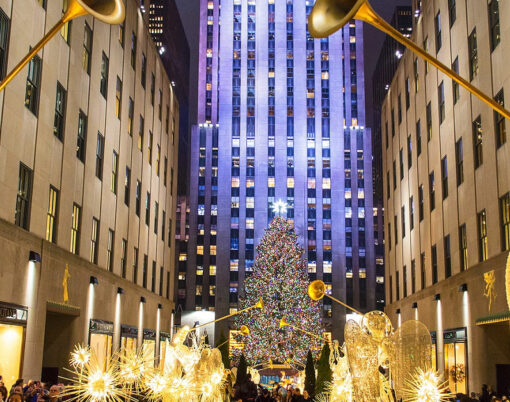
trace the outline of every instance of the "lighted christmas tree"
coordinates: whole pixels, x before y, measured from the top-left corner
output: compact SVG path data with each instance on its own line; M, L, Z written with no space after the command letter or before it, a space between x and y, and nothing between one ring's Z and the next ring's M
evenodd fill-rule
M270 361L282 363L289 361L305 363L308 350L317 351L321 348L321 340L296 329L297 328L321 336L323 331L321 323L321 303L312 300L307 296L308 278L306 261L302 258L303 250L297 243L297 237L291 223L281 216L277 216L271 223L257 248L258 253L253 266L253 274L245 279L245 294L240 299L240 309L256 304L260 297L265 305L263 309L253 309L236 317L235 323L238 328L245 324L250 330L250 334L242 339L245 346L243 352L249 364L253 365ZM289 325L280 329L282 317Z

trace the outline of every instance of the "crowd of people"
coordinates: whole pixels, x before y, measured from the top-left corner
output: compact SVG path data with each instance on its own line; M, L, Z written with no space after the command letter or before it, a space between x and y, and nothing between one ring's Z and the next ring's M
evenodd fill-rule
M244 381L235 385L231 392L232 400L238 402L301 402L312 401L312 399L306 391L301 392L299 388L290 386L284 387L280 385L276 385L271 389L256 385L252 380L249 373Z
M455 396L450 400L457 402L477 402L475 401L484 402L499 402L510 401L509 397L505 395L499 395L494 391L492 387L485 384L483 384L481 393L471 392L469 396L465 394L460 393Z
M25 383L23 379L18 379L12 386L9 391L5 386L2 378L0 375L0 402L41 402L46 401L57 402L61 402L62 400L61 396L63 391L64 385L62 384L49 384L31 380Z

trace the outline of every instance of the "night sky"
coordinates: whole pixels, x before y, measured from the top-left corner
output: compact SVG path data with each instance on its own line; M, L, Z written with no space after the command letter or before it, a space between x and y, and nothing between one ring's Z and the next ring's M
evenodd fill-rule
M175 0L179 10L185 29L190 48L191 59L190 64L191 68L190 73L190 122L195 121L196 108L197 78L198 37L199 19L199 0ZM371 79L380 51L384 39L384 35L374 28L365 24L365 37L364 41L365 45L365 72L366 100L367 108L370 108L372 88L371 87ZM396 5L410 5L412 0L372 0L371 4L376 11L384 18L389 21ZM371 127L371 112L367 109L367 126Z

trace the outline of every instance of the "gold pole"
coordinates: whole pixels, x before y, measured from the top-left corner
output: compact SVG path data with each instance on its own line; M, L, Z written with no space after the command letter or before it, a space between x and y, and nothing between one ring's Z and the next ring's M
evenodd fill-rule
M262 299L261 300L260 298L258 303L254 305L238 311L234 313L224 316L213 321L208 322L197 326L190 329L188 332L189 333L197 329L214 323L225 319L239 314L246 311L256 308L260 308L262 309L264 307Z
M327 339L320 336L316 334L310 332L288 323L285 319L286 318L282 318L280 321L279 326L281 328L288 326L308 335L316 338L320 340L326 340L327 342Z
M383 19L375 12L366 0L360 7L355 16L355 18L370 24L374 26L398 41L431 64L488 105L504 117L510 120L510 112L503 107L503 106L471 84L452 70L436 59L429 54L413 42L401 34Z
M354 308L339 300L325 293L324 296L325 296L331 299L345 307L349 309L358 314L362 315L364 314Z

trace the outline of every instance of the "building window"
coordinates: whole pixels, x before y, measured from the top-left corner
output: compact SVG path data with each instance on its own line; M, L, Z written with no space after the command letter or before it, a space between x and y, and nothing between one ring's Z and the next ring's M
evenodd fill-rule
M450 28L452 27L456 19L456 0L448 0L449 21L449 24Z
M459 101L460 95L459 84L455 81L452 80L452 85L453 97L454 105ZM459 74L459 67L458 58L457 56L452 64L452 69L455 73Z
M138 148L141 152L143 150L144 136L144 119L140 114L139 127Z
M159 211L159 206L158 202L155 202L154 211L154 233L157 234L158 230Z
M412 195L409 200L409 205L410 223L410 230L412 231L414 228L414 198Z
M414 259L411 262L411 289L413 295L416 291L416 263Z
M440 49L442 45L441 26L441 21L440 12L438 12L435 17L435 34L436 54Z
M118 36L119 43L122 48L124 48L125 38L125 26L124 22L120 24L119 25L119 38Z
M460 138L456 143L456 166L457 186L458 186L463 183L464 179L463 164L463 147L462 138Z
M407 150L408 164L408 168L409 170L412 166L412 142L410 134L407 138Z
M419 75L418 64L418 60L416 57L413 62L414 81L414 86L415 92L416 94L419 90Z
M478 226L479 252L479 261L485 261L488 257L488 247L487 228L486 213L485 209L478 213L478 220L477 218Z
M432 137L432 119L431 102L429 102L426 107L426 113L427 133L427 140L430 141Z
M135 196L136 196L135 208L135 212L138 217L140 216L141 202L141 182L137 180L136 188L136 192Z
M473 121L472 125L473 139L474 152L475 168L477 168L483 164L483 142L482 144L483 136L482 125L480 115Z
M429 183L430 207L430 211L433 211L435 208L435 181L434 172L431 172L429 175Z
M136 66L136 54L137 42L137 38L134 32L132 32L131 43L131 65L134 70Z
M56 97L55 108L54 123L53 132L56 137L61 141L63 140L64 132L65 117L66 99L66 91L61 84L57 81Z
M445 117L445 103L444 88L444 84L445 83L441 82L438 88L438 102L439 114L440 124L444 121Z
M70 22L72 21L69 21L63 25L60 31L62 37L68 45L70 42ZM63 0L62 3L62 12L64 15L68 8L68 6L69 0Z
M85 22L84 33L83 49L82 58L82 65L87 74L90 74L91 57L92 45L92 31L90 27L87 22Z
M37 0L38 4L44 9L46 10L46 0Z
M479 69L478 62L477 39L476 26L471 33L468 38L468 48L469 64L470 80L473 80L477 74Z
M158 118L161 122L162 116L162 97L163 95L162 90L159 90L158 95Z
M71 235L70 248L70 252L74 254L79 254L80 227L81 225L81 207L74 203L73 205L72 222Z
M424 192L423 185L420 185L419 188L419 217L420 223L424 218Z
M149 225L150 223L150 203L151 197L149 192L147 192L146 195L146 200L145 217L145 221L146 225Z
M99 221L97 218L93 217L92 222L91 238L90 255L90 262L96 264L97 264L98 258L98 252L99 230Z
M80 109L79 116L78 126L77 145L77 158L84 163L85 161L85 152L87 125L87 117Z
M421 288L422 290L425 289L426 285L426 280L425 253L421 253L420 258L420 263L421 281Z
M397 182L396 164L396 163L395 159L393 162L393 189L396 190Z
M500 200L500 209L502 241L502 251L510 250L510 193L506 193Z
M146 58L145 54L142 54L141 65L141 84L144 89L145 89L146 81Z
M398 243L398 218L396 214L394 217L394 231L395 245L399 244Z
M495 127L496 141L498 148L506 143L506 126L505 119L500 113L494 112ZM504 106L504 93L502 88L495 97L495 100L503 106Z
M491 51L492 51L496 48L500 41L500 29L499 6L499 0L491 0L488 5L489 11L489 28Z
M172 220L173 219L169 218L168 231L168 247L171 248L172 242Z
M59 192L57 189L50 185L49 190L49 197L47 218L46 231L46 240L55 243L56 241L57 219Z
M398 98L398 102L397 106L398 112L398 124L400 125L402 122L402 107L401 96L399 93Z
M410 106L410 81L409 77L406 78L405 87L405 94L406 110L408 110Z
M134 247L133 258L133 283L136 284L138 283L138 277L139 251L137 247Z
M167 271L166 280L166 298L169 299L170 299L170 273L171 272Z
M159 285L159 296L162 296L163 294L163 285L164 269L162 265L160 268Z
M123 279L125 279L127 274L126 269L127 271L127 241L126 239L122 239L122 245L121 264L121 274Z
M162 221L161 234L161 238L163 242L165 241L165 237L166 223L166 211L163 210L162 213Z
M449 278L452 274L451 269L451 261L450 240L450 235L448 235L444 237L444 251L445 271L445 278Z
M117 194L118 172L118 154L114 151L113 150L112 157L112 164L111 181L110 190L115 194Z
M142 286L145 288L147 288L147 280L148 262L148 256L146 255L144 255L143 265L142 280Z
M160 172L160 163L161 151L161 147L158 143L157 147L156 160L156 174L159 178Z
M431 249L432 269L432 283L434 284L438 282L438 276L437 257L437 249L436 245L433 245Z
M443 200L447 198L448 196L448 175L447 162L447 158L446 156L442 158L441 163L441 174L442 194Z
M460 267L461 271L463 271L467 270L468 266L468 257L467 240L466 225L464 224L459 227L459 240L460 262Z
M125 177L125 184L124 201L126 206L129 206L130 202L130 188L131 174L131 170L130 168L126 166Z
M32 179L33 171L20 162L18 186L18 190L16 200L15 223L18 226L26 230L29 230L30 211L32 190Z
M402 206L401 209L401 224L402 234L402 238L405 238L406 233L405 216L405 206Z
M114 250L114 242L115 232L111 229L110 228L108 233L107 254L107 269L108 271L113 272L113 268Z
M416 142L417 152L417 156L420 156L422 148L421 133L421 123L419 119L416 124Z
M128 133L131 137L133 133L134 108L134 102L132 98L130 97L129 96L128 109Z
M152 267L151 284L151 291L154 292L156 291L156 263L154 260L152 263Z
M404 178L404 163L403 150L402 147L399 151L399 158L400 176L400 180L403 180Z
M153 146L153 135L152 131L149 131L149 135L148 150L148 159L149 165L152 165Z
M151 95L151 105L154 106L155 90L155 76L153 72L151 75L151 89L150 87Z
M407 266L404 265L403 270L403 296L404 298L407 297Z
M121 115L121 111L122 93L122 82L118 76L117 75L116 88L116 94L115 109L115 113L116 117L120 119Z
M5 13L0 8L0 81L5 77L5 73L7 65L8 46L9 42L10 23L9 19Z
M166 156L164 159L164 166L163 179L163 183L166 188L167 182L168 164L168 160Z
M107 95L108 85L109 63L109 59L108 58L104 52L102 52L101 74L100 77L100 92L105 99L106 99Z
M104 151L104 137L102 134L98 132L97 137L96 158L96 162L95 173L99 180L102 180L103 176Z
M41 60L38 56L34 56L30 61L28 65L28 71L26 85L25 102L25 106L36 116L38 112L39 92L41 69Z
M397 301L400 300L400 286L399 275L399 271L396 271L396 299Z

